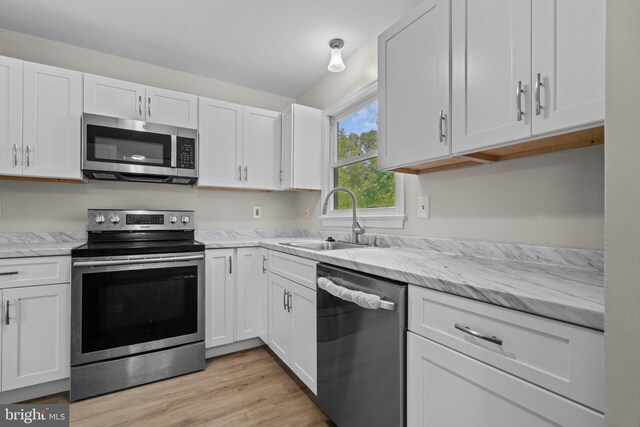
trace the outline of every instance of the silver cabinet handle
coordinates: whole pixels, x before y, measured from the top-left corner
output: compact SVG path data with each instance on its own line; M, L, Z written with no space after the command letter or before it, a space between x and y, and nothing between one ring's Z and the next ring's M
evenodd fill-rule
M541 104L541 101L540 88L544 86L542 81L541 74L542 73L537 73L535 83L535 113L538 117L541 113L544 108Z
M288 292L287 301L287 311L290 312L292 311L292 293L290 292Z
M248 179L248 166L246 166L244 167L245 173L245 183Z
M148 106L147 110L149 118L151 115L151 97L146 98L148 99L147 108Z
M26 147L26 164L27 168L30 167L30 148L28 144Z
M242 166L239 165L238 168L238 180L241 181L242 181Z
M10 271L8 272L2 272L1 271L0 276L3 276L16 275L20 273L17 271Z
M138 103L139 114L141 117L142 113L142 98L140 94L139 96Z
M17 167L18 162L17 159L17 144L14 144L13 147L13 159L14 167Z
M263 274L267 272L266 265L265 265L267 260L266 256L263 255L262 268Z
M524 117L524 113L522 109L522 96L524 92L523 86L522 85L522 81L518 81L516 89L516 102L517 116L516 114L517 121L522 121L523 117Z
M463 326L456 323L455 328L463 332L473 336L480 339L496 344L501 346L503 344L503 340L498 338L494 336L488 336L478 332L471 329L467 326Z
M229 260L229 274L232 274L232 258L230 255Z
M289 311L287 309L287 296L288 292L285 290L283 293L283 308L285 311Z
M6 325L10 325L10 313L9 315L10 303L8 299L6 302L6 308L5 319Z
M446 134L445 130L446 126L446 115L445 113L442 109L439 114L439 140L441 143L445 142L446 138Z

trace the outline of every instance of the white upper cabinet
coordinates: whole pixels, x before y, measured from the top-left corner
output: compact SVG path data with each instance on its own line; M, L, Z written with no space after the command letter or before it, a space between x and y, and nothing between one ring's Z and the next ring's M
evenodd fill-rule
M321 120L322 114L321 110L297 104L293 104L282 112L282 144L281 151L280 190L300 189L311 190L320 190L321 186Z
M450 45L450 0L426 0L415 9L379 36L378 40L379 156L379 166L384 169L389 169L446 156L450 153L449 131Z
M198 97L194 95L158 88L146 86L147 122L156 123L172 126L196 129L198 121L197 115L198 101Z
M23 61L11 58L0 56L0 174L7 175L22 175L22 129L23 97L22 93L23 83Z
M241 175L242 144L243 136L243 106L226 102L199 97L199 175L198 186L242 187Z
M604 80L605 0L475 0L452 0L452 145L454 153L464 153L530 139L538 135L553 133L598 123L604 119Z
M532 75L534 94L539 91L539 96L534 96L534 111L539 103L540 108L534 112L532 134L536 135L599 122L604 119L605 69L605 0L533 0L533 58ZM537 81L542 84L536 92Z
M146 116L145 103L145 86L140 84L84 73L84 112L89 113L136 120L145 120Z
M279 189L280 141L280 115L276 112L249 107L217 100L199 97L199 177L198 186L205 187L243 188L272 190Z
M79 72L34 63L24 62L23 97L23 174L28 176L70 179L81 179L80 161L81 157L82 76Z
M198 96L139 84L90 74L84 74L84 112L114 117L144 121L171 126L197 129L197 108Z
M248 188L275 190L280 188L279 178L280 162L280 145L281 133L280 114L276 112L244 106L243 159L243 187Z
M456 152L528 138L531 131L531 21L530 17L531 0L452 0L452 131L453 151Z

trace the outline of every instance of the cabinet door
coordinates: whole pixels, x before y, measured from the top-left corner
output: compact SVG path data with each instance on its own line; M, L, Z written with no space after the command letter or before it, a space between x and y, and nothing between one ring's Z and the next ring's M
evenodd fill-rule
M23 160L23 173L28 176L75 179L81 179L80 161L81 157L82 74L78 72L29 62L24 62Z
M199 102L199 175L198 186L225 187L242 187L240 172L242 155L243 127L243 106L221 101L200 97Z
M260 328L258 334L264 343L269 343L269 268L268 264L269 256L269 250L264 248L260 248L261 260L261 270L262 274L261 281L261 287L260 292L262 296L261 301L261 306L262 320L260 324Z
M316 339L317 335L316 324L316 315L317 311L316 302L316 292L304 286L294 283L291 286L291 308L292 336L291 355L289 365L294 372L309 388L315 394L317 394L317 354L316 350L317 346Z
M197 110L198 96L169 90L146 86L146 106L147 122L187 128L197 129Z
M234 274L235 269L234 262L234 249L221 249L219 250L206 250L206 256L205 279L206 283L205 290L205 308L206 312L205 343L207 348L209 348L234 342Z
M407 426L437 426L441 427L474 426L510 427L515 426L529 426L600 427L604 425L603 415L545 390L448 348L409 332L407 343Z
M321 140L322 114L321 110L296 104L293 104L293 185L295 189L316 190L320 190L321 186Z
M269 276L269 346L274 353L283 361L288 364L290 356L291 346L291 327L290 314L287 308L288 293L292 282L277 275L270 273Z
M84 112L89 113L136 120L146 120L145 97L145 86L140 84L84 73Z
M4 289L2 304L5 311L9 307L9 323L5 322L8 314L4 311L2 331L2 390L4 391L65 378L70 375L70 285L66 284Z
M531 86L530 82L531 66L531 0L452 0L452 151L460 152L527 138L531 136ZM522 115L517 114L519 98ZM523 88L519 96L515 95L518 88Z
M293 110L294 106L293 104L281 113L281 124L282 128L281 139L281 148L280 171L280 190L288 190L293 188L293 147L294 125Z
M379 166L385 170L445 156L451 152L448 128L449 114L450 11L449 0L426 0L413 11L380 35L378 40L379 156Z
M236 264L237 266L236 281L235 340L238 341L257 337L262 330L262 311L263 307L262 302L262 282L263 278L262 265L262 257L260 248L237 248Z
M23 61L11 58L0 56L0 174L7 175L22 175L22 123L23 101Z
M280 114L276 112L249 107L244 107L244 114L243 171L243 187L249 188L275 190L280 188L279 176L280 166Z
M605 71L605 0L533 0L533 82L539 74L541 82L540 97L541 110L533 118L533 135L600 122L604 119Z

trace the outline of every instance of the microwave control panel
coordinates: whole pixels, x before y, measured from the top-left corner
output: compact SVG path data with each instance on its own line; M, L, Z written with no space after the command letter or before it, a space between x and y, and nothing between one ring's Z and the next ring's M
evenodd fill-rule
M177 167L181 169L195 169L196 153L196 140L193 138L177 137Z

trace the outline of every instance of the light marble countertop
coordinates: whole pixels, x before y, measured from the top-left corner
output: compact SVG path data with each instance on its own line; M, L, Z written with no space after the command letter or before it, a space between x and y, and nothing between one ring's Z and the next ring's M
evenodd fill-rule
M263 247L415 285L421 286L599 330L604 330L604 280L602 251L512 244L458 241L454 240L390 236L383 236L382 242L394 247L371 247L325 251L317 251L281 245L284 241L323 240L330 234L339 239L347 239L348 233L297 230L229 231L196 231L196 239L205 244L207 249L247 247ZM72 249L85 243L86 233L0 233L0 258L69 255Z
M602 270L592 267L580 267L457 254L424 249L395 247L383 248L370 247L327 251L317 251L279 244L294 241L310 240L309 238L293 237L237 237L231 238L219 238L201 239L208 249L259 246L355 270L382 277L449 293L599 330L604 330L604 274Z

